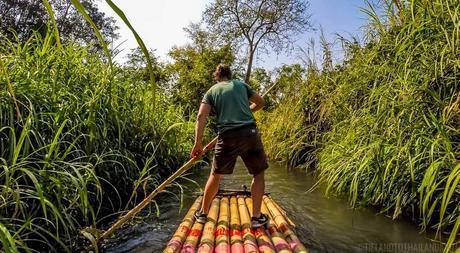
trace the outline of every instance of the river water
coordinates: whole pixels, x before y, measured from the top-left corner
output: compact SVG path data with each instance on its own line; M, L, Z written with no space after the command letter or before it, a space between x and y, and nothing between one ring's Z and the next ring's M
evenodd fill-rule
M295 230L300 239L305 243L310 253L323 252L339 253L358 252L374 253L390 252L413 253L417 252L432 253L442 252L442 246L429 240L434 236L420 233L416 225L404 220L393 220L373 210L365 208L351 209L346 200L333 197L325 197L323 189L319 188L311 192L306 192L315 184L315 179L304 171L295 169L288 170L285 166L271 162L270 167L266 172L266 191L271 193L273 198L287 213L297 226ZM185 183L184 196L182 209L179 213L180 203L174 196L163 196L160 208L161 213L158 218L152 208L152 214L143 220L135 221L133 225L122 229L118 232L117 237L108 241L105 251L114 253L125 252L141 253L148 252L161 252L175 231L182 218L204 185L209 173L209 168L194 170L188 177L195 180L197 184ZM248 174L242 162L238 161L233 175L224 177L221 188L232 189L241 189L242 185L250 186L251 178Z

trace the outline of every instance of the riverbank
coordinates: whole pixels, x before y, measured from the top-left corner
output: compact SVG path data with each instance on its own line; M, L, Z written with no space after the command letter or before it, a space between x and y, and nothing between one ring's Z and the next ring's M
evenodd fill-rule
M143 77L144 69L132 70L116 64L112 65L90 46L82 46L70 42L62 45L56 44L54 34L48 33L45 37L33 36L26 42L16 42L5 39L0 40L0 83L5 84L5 89L0 90L0 198L0 237L4 252L40 251L71 252L79 247L75 239L79 236L80 230L86 227L101 228L117 216L118 212L129 209L166 176L188 158L193 130L193 124L183 118L182 109L172 104Z
M449 235L446 251L458 242L457 234L460 226L460 160L460 102L459 25L459 7L457 1L439 1L407 2L380 10L368 9L370 22L367 28L366 42L341 39L345 53L344 62L334 67L326 61L331 52L327 43L322 44L325 61L321 69L313 64L299 76L292 72L290 77L301 76L278 97L279 103L273 110L262 115L259 119L267 150L272 159L289 161L293 164L316 170L318 178L327 185L326 193L347 196L351 206L376 206L384 213L396 219L403 215L420 224L421 230L434 229L438 231L438 236Z

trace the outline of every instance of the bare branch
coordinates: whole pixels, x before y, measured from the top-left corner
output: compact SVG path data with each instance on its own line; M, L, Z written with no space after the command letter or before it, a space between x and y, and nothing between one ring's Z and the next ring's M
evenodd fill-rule
M259 46L265 49L270 48L278 52L292 47L293 37L298 34L307 30L310 26L307 10L309 6L307 0L214 0L206 9L203 18L204 22L211 32L227 38L230 40L237 39L237 37L244 38L247 44L248 58L248 63L246 76L248 80L251 70L254 53Z

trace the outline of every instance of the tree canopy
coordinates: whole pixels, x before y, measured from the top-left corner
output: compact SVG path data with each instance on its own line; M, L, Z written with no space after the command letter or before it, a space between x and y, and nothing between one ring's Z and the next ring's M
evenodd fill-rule
M19 40L29 39L33 32L37 32L43 35L47 32L48 26L49 15L42 1L30 0L0 0L0 37L5 36L12 39L16 34ZM72 40L83 44L97 43L97 39L91 27L78 12L69 0L50 0L50 1L62 40ZM85 8L89 15L105 37L106 40L114 39L118 38L117 29L114 18L106 16L103 12L99 10L94 0L79 0Z
M216 0L206 7L203 17L203 20L209 30L213 33L221 36L223 40L243 46L247 49L247 64L245 77L245 81L249 82L255 53L258 48L265 50L272 49L278 53L291 47L295 39L295 36L310 27L308 9L309 4L304 0Z
M217 65L220 63L233 64L234 56L229 45L219 48L199 48L192 45L185 45L187 46L173 48L169 53L174 62L167 67L167 71L170 75L171 86L169 89L173 95L173 99L178 103L185 106L190 106L193 110L197 109L205 92L215 83L212 75Z

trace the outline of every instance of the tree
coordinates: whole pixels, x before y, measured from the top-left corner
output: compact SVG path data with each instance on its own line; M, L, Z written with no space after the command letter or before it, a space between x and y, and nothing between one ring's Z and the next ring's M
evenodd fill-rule
M196 45L191 44L181 47L175 47L169 52L169 56L173 59L173 63L166 67L170 77L170 85L168 93L173 95L172 97L175 102L195 110L197 109L205 92L214 84L213 73L216 67L219 63L232 64L234 59L233 53L229 45L218 48L206 47L196 47Z
M192 23L188 27L184 29L187 35L191 41L187 45L179 47L174 47L168 53L173 61L165 67L169 83L164 87L167 94L171 95L173 101L194 111L197 109L205 92L215 83L213 76L215 69L218 64L223 63L231 65L234 61L234 56L232 48L228 43L223 43L216 41L214 36L210 32L206 30L199 24Z
M150 74L147 67L147 60L145 56L140 47L138 47L130 50L126 57L128 59L123 66L125 76L134 81L141 81L147 84L150 80ZM163 63L159 62L159 58L155 56L155 50L151 49L149 51L150 58L152 65L153 76L155 83L162 87L166 84L167 80L167 76L165 72L165 67Z
M216 0L207 6L202 17L204 22L212 33L223 36L224 40L244 45L247 49L247 64L245 76L245 81L249 83L255 51L259 48L266 50L270 48L279 53L283 50L290 48L294 41L294 36L304 31L310 27L309 18L311 17L307 14L308 4L305 0Z
M295 101L295 97L301 95L300 90L303 85L306 78L306 69L299 64L293 64L291 65L282 65L280 68L276 69L273 75L275 80L274 81L273 88L266 98L268 106L266 107L270 109L278 105L282 100L287 99Z
M259 91L266 90L270 88L273 84L270 73L268 72L263 68L255 68L251 77L251 87Z
M0 37L5 36L11 39L16 33L19 40L26 40L31 36L33 32L37 32L43 35L47 32L48 26L49 15L42 1L34 0L0 0ZM70 0L50 0L60 34L63 40L70 40L86 44L97 43L98 41L90 25L82 18L80 13L75 9ZM117 30L118 28L115 24L115 19L108 17L102 12L97 7L94 0L80 0L88 13L107 40L118 38Z

